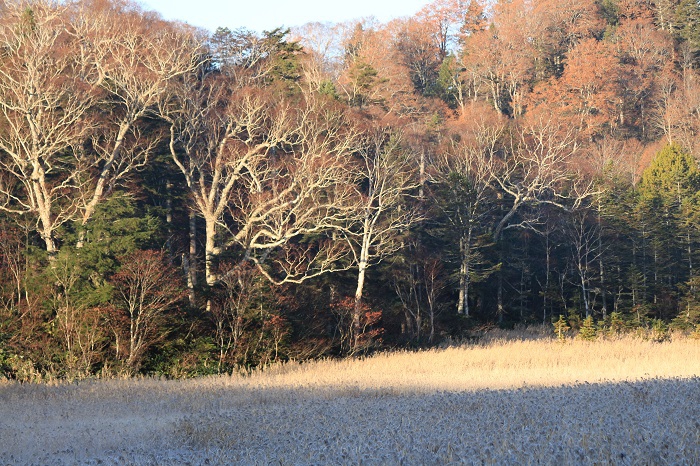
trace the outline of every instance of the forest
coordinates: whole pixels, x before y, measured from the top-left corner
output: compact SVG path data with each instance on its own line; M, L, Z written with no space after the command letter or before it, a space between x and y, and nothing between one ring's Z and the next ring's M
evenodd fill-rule
M340 24L320 23L262 32L222 27L212 33L163 18L127 0L7 0L0 2L0 377L21 380L69 379L144 374L177 378L240 371L280 361L363 355L380 349L429 347L468 338L475 329L545 324L560 334L653 330L659 339L670 329L700 334L700 8L696 0L435 0L413 16L382 24L371 18Z

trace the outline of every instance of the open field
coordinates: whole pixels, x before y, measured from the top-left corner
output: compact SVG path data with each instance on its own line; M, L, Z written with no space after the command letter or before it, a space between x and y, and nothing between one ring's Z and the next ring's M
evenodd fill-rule
M378 355L367 359L280 365L247 377L240 376L180 381L136 380L91 381L53 386L0 383L0 464L564 464L700 464L700 341L680 339L660 344L631 338L596 342L570 341L563 344L549 339L503 340L497 338L483 344L414 353L404 352Z

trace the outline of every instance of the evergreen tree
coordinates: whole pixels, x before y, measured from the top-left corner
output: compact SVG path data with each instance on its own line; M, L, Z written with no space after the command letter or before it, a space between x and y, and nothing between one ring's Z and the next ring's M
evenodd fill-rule
M678 36L687 42L696 53L700 50L700 4L695 0L682 0L676 10L676 24Z
M649 220L650 230L651 262L653 273L653 306L658 317L667 318L677 311L679 286L689 280L694 275L695 259L697 245L700 240L693 222L689 221L699 209L697 202L697 194L700 189L700 171L694 158L675 143L663 148L656 156L649 167L644 171L639 189L639 203L645 217Z

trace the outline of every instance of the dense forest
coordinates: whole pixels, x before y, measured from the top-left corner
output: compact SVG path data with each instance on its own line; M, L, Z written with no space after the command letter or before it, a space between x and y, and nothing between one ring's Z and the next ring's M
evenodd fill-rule
M695 0L436 0L413 16L379 24L371 18L347 24L311 23L299 28L258 32L220 28L212 34L181 23L169 22L125 0L6 0L0 3L0 374L15 379L68 378L145 373L176 377L229 372L282 360L360 354L380 348L419 347L467 337L474 328L544 323L563 329L614 332L638 328L694 330L700 320L700 7Z

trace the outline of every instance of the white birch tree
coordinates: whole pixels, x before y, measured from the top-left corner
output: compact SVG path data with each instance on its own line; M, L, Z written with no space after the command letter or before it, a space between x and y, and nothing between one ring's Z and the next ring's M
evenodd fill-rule
M352 211L354 173L346 166L357 140L357 132L337 106L314 94L302 94L295 106L286 100L260 89L238 88L223 75L212 73L200 81L186 82L174 91L174 103L162 107L161 114L170 123L170 148L172 159L184 176L190 192L193 207L205 224L205 276L208 287L216 284L219 279L215 263L224 251L233 251L241 263L252 262L267 279L276 284L302 281L330 270L343 253L338 242L328 241L305 244L298 241L307 235L319 235L342 224Z
M378 262L402 248L402 235L421 218L420 214L411 202L411 198L420 186L418 167L411 153L403 147L401 134L380 130L370 137L365 146L359 153L360 158L357 169L361 182L358 194L359 198L357 220L348 231L357 270L357 280L352 317L352 347L356 347L362 327L362 306L367 270Z

